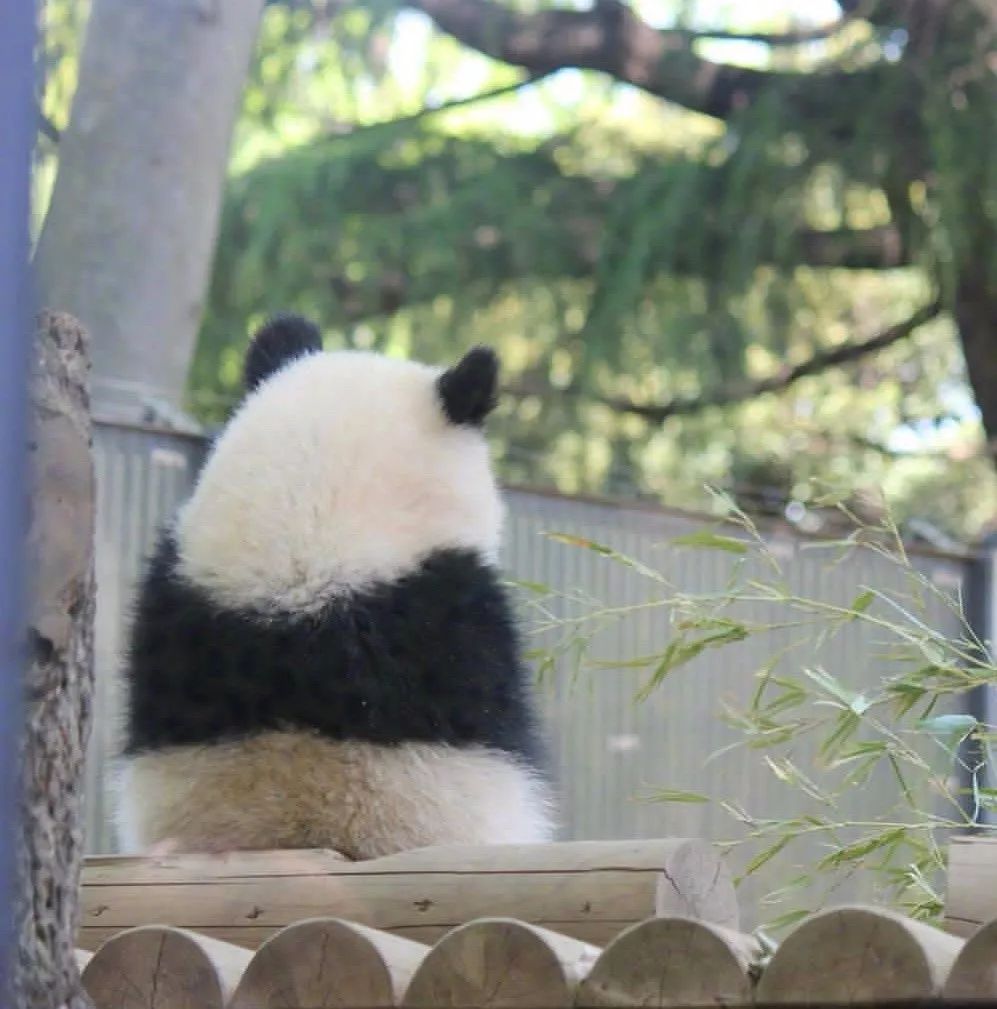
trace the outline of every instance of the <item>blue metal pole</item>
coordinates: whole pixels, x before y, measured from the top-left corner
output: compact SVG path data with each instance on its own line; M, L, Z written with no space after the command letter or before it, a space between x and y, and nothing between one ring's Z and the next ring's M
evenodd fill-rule
M990 662L997 660L997 535L990 534L978 544L979 555L970 568L966 598L969 621L978 638L985 644ZM982 683L969 694L969 713L992 731L997 722L997 686ZM966 764L971 768L985 761L986 749L977 745L964 746ZM977 784L987 788L997 787L997 769L986 762ZM997 824L997 814L989 808L982 811L980 818L982 824L990 826ZM973 807L973 797L968 793L966 806L970 811ZM972 784L972 775L966 772L966 788Z
M35 0L10 0L4 7L0 37L0 1006L12 1006L11 983L16 944L14 911L19 778L17 758L22 722L21 691L25 661L24 636L26 614L23 551L27 521L26 444L32 305L29 280L29 206L30 164L35 125L33 94L33 52L35 33Z

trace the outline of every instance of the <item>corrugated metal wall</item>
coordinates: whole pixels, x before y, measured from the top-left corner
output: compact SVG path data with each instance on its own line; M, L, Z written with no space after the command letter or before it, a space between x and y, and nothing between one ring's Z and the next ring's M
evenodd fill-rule
M733 822L714 805L678 805L640 801L655 788L684 789L736 801L756 816L800 815L799 793L780 784L756 754L746 759L742 752L712 762L706 759L738 737L718 716L725 699L744 700L754 688L753 675L789 637L785 631L704 656L674 674L642 704L634 699L646 673L632 669L576 672L570 653L559 659L557 674L545 678L541 691L550 726L563 796L563 833L568 839L684 835L723 839L736 834ZM98 478L98 666L97 721L88 776L89 850L114 850L105 785L120 716L115 674L119 664L128 600L155 531L188 492L202 449L197 439L98 424L96 439ZM552 598L544 604L560 618L586 611L588 600L625 608L660 598L660 588L637 572L597 553L551 540L543 534L553 531L595 540L667 573L675 585L688 592L720 590L729 576L732 559L727 553L668 549L664 542L702 528L705 520L692 516L516 491L510 492L505 566L511 578L546 585L576 599ZM835 565L786 533L771 546L784 563L792 591L848 605L863 584L901 590L903 578L890 563L865 551ZM668 639L668 616L662 607L645 606L605 623L590 642L591 655L610 661L661 652ZM875 677L882 644L863 626L852 623L814 655L798 654L798 662L818 662L854 685ZM868 820L897 802L897 786L891 778L874 779L851 797L839 815ZM941 586L954 591L964 583L964 561L922 557L917 562ZM928 620L942 632L958 633L955 617L939 601L928 606ZM530 647L551 647L563 630L528 635ZM788 853L757 887L790 873ZM754 620L774 619L777 612L761 605L749 614ZM811 858L813 843L800 846L799 860ZM536 624L536 610L526 607L526 624Z
M96 683L94 729L90 745L86 779L86 835L88 852L112 852L116 849L111 820L110 765L119 749L121 706L118 676L134 588L159 527L166 522L190 491L204 450L201 440L168 433L96 423L94 435L94 455L97 480L96 567L98 588L95 646Z
M721 718L725 703L744 704L759 684L754 674L799 634L784 629L703 655L672 674L642 702L635 699L648 675L641 669L580 669L567 652L545 693L562 779L566 838L697 836L719 841L744 836L744 830L717 802L702 804L646 801L658 789L691 791L738 805L757 819L780 819L818 813L838 822L871 821L897 807L901 796L895 777L885 767L860 789L851 790L835 810L802 800L800 790L781 783L765 766L761 752L740 748L713 760L711 756L744 737ZM686 593L721 592L737 560L721 551L675 549L665 542L710 527L708 518L515 492L511 496L507 567L516 578L548 584L615 608L640 607L604 623L587 644L589 655L611 662L661 653L669 642L669 614L663 606L647 606L666 591L637 571L592 551L562 544L543 535L550 530L595 541L665 573L675 587ZM909 579L890 561L864 550L838 561L787 531L767 541L783 568L790 593L849 606L865 585L900 594L909 589ZM820 666L854 687L879 680L886 642L866 625L852 622L820 647L793 651L795 667ZM798 839L741 886L741 906L752 925L759 918L758 900L787 882L835 846L826 835ZM966 575L965 560L922 556L913 562L945 592L961 591ZM924 617L929 625L952 636L961 634L960 622L941 600L929 600ZM873 897L871 877L839 878L832 898L835 902ZM737 615L756 623L786 621L786 608L754 603ZM549 602L558 618L591 611L591 602ZM764 846L743 846L730 853L735 870L741 870ZM814 745L796 746L793 761L813 776ZM760 562L750 561L745 575L773 579ZM818 903L820 891L801 889L793 899ZM557 630L539 635L547 649L564 634ZM849 842L866 830L841 831L837 843ZM925 791L919 798L926 808L935 802Z

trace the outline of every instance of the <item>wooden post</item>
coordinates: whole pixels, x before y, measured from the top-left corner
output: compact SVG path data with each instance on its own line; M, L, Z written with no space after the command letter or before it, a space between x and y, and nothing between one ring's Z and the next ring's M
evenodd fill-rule
M225 856L181 855L162 858L105 857L88 859L84 872L83 921L78 944L88 950L119 930L153 921L188 928L253 949L279 929L303 919L328 916L342 918L419 941L434 942L451 929L484 915L516 918L603 945L631 924L663 913L695 917L731 928L737 928L737 904L729 872L711 846L701 841L670 839L654 841L582 842L542 845L449 846L416 850L365 862L349 863L321 851L235 852Z
M755 997L758 1003L817 1002L826 1004L875 1003L882 1001L927 999L938 995L962 945L962 941L930 926L881 908L845 907L819 913L806 920L783 942L762 974Z
M597 948L551 931L509 919L481 919L455 929L436 944L415 974L402 1003L408 1009L567 1009L574 1004L575 989L600 953Z
M300 922L279 931L258 949L243 976L228 1009L310 1009L385 1009L398 1005L414 973L429 951L425 945L348 922L326 918Z
M982 998L997 1000L997 919L983 926L967 941L951 969L944 990L944 997L954 999L977 999Z
M970 936L983 924L997 918L997 837L954 837L949 847L946 899L944 917L946 929L956 935Z
M83 984L98 1009L210 1009L224 1009L252 955L249 951L178 929L158 926L147 926L122 932L100 948L83 970Z
M73 950L78 921L78 888L83 845L81 783L91 720L94 593L93 557L94 481L90 449L91 431L87 385L88 365L86 333L69 316L45 313L39 319L33 375L32 505L27 552L33 602L28 638L30 657L25 694L25 721L21 753L22 793L21 809L18 1004L33 1009L85 1005Z
M748 970L760 959L760 948L753 938L721 927L686 918L658 918L640 923L626 930L604 950L579 988L576 1004L581 1009L608 1009L612 1007L628 1007L744 1005L750 1003L752 985Z

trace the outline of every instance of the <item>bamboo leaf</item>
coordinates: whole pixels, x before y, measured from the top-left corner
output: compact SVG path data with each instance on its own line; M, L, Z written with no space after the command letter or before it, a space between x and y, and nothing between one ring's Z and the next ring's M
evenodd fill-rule
M974 716L967 714L947 714L921 719L917 724L917 728L933 734L946 736L967 735L977 727L979 723Z
M697 804L711 803L711 799L707 796L694 792L678 790L667 790L657 791L649 798L652 801Z
M660 655L655 654L636 657L628 660L605 661L601 660L589 660L589 664L592 668L609 670L618 669L644 668L660 660Z
M905 828L899 827L889 829L881 833L864 838L830 853L817 864L819 869L837 867L845 863L852 863L859 862L868 855L901 839L905 833Z
M743 876L746 877L756 872L763 866L783 850L792 838L790 834L785 834L778 839L774 844L765 849L751 860L746 867Z
M509 580L508 584L514 588L526 591L536 595L550 595L553 591L551 587L542 583L528 580L514 579L516 580Z
M838 749L853 735L860 725L860 721L857 715L850 709L841 713L836 720L836 727L822 743L819 750L820 755L826 760L833 761Z
M827 693L849 706L854 697L854 693L845 689L832 675L821 669L806 667L803 671L805 675Z
M554 532L547 532L546 537L553 541L568 545L586 549L604 556L613 556L616 552L611 548L590 539L571 534Z
M693 660L708 648L724 646L733 642L742 640L748 636L748 631L744 626L730 621L729 625L715 632L693 640L678 638L668 645L658 665L647 682L638 694L638 700L646 700L650 693L669 673Z
M672 539L669 543L673 546L711 549L741 555L748 553L748 545L741 540L704 530Z

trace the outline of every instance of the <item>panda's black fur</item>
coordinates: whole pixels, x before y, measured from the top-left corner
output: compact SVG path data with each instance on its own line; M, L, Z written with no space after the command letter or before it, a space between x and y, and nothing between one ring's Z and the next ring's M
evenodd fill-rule
M516 631L506 596L493 571L470 551L440 550L400 581L375 587L331 603L318 614L293 617L226 610L176 574L176 547L167 535L157 550L141 593L131 651L128 754L174 745L218 742L256 732L291 727L316 731L331 739L393 744L416 740L459 746L478 744L500 750L535 765L542 756L528 701L525 674L520 664Z
M494 352L484 347L477 347L469 351L460 362L441 376L437 384L444 412L452 424L480 426L488 414L495 408L498 365Z
M293 360L304 355L322 350L322 338L318 327L309 320L290 314L278 314L270 319L255 336L248 350L243 370L244 387L251 393L268 377Z

